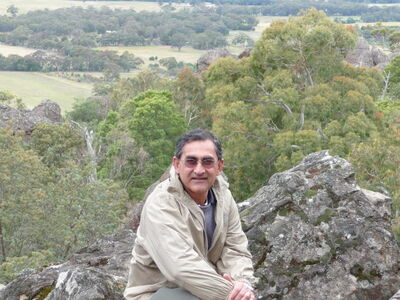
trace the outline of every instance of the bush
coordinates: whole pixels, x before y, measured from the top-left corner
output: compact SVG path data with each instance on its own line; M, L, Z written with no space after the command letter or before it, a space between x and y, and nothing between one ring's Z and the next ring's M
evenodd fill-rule
M16 278L18 274L20 274L23 270L28 269L36 269L44 266L55 260L52 252L48 250L44 250L39 252L32 252L30 256L13 257L4 262L0 266L0 282L7 283L11 281Z

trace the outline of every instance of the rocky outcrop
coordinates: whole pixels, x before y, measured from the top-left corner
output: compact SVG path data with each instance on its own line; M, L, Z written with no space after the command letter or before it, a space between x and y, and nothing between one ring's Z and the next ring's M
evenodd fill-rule
M211 50L206 53L199 58L196 65L196 71L200 73L204 71L214 62L221 58L229 57L235 57L228 50L224 48L219 48L221 49L217 49Z
M391 200L385 195L362 189L356 184L354 171L346 160L330 156L327 150L306 156L301 164L285 172L273 175L266 186L262 188L248 202L241 212L243 225L249 240L257 277L259 278L258 291L262 299L389 299L400 287L400 249L391 230Z
M350 164L346 160L332 156L325 150L308 156L297 166L285 172L276 174L270 178L268 184L260 189L253 198L240 205L243 228L248 236L258 282L257 288L260 299L389 299L400 287L400 249L390 228L391 212L391 199L382 194L362 189L356 184L354 172ZM38 271L27 271L9 284L0 293L0 299L10 300L29 299L63 300L104 299L122 299L122 293L126 280L131 251L136 234L131 230L126 230L110 238L105 239L79 251L64 264L48 267ZM135 211L136 217L140 212L140 208Z
M26 135L30 135L36 126L41 123L57 123L61 121L61 111L60 106L56 103L50 100L46 100L32 110L22 110L16 109L7 105L0 104L0 127L4 127L9 128L15 131L23 131Z
M131 255L132 248L136 236L134 232L130 230L125 230L113 236L99 241L88 247L82 249L72 256L66 263L48 267L38 271L28 270L7 285L0 293L0 299L9 300L34 299L59 300L96 300L101 299L122 300L128 271L128 265Z
M388 65L391 60L383 51L378 48L374 46L369 45L369 43L364 39L359 39L355 48L355 49L348 53L345 60L351 64L358 67L377 67L382 69Z

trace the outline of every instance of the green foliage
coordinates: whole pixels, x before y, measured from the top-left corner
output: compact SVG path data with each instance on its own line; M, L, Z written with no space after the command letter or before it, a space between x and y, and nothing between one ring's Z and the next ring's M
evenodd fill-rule
M120 186L109 180L97 181L89 181L88 179L91 171L88 167L84 169L78 165L72 165L67 168L58 169L54 176L58 179L55 183L48 185L44 191L42 206L51 217L41 221L42 225L40 229L36 229L39 236L43 236L40 244L43 249L52 249L58 259L64 259L72 252L93 242L97 239L103 236L112 234L117 228L126 211L127 196L124 190L121 190ZM52 228L51 232L47 232L48 228Z
M319 12L312 8L301 17L297 18L289 18L289 21L277 21L272 23L270 27L265 30L261 38L257 43L252 53L251 60L253 67L262 74L265 74L278 69L289 69L294 76L292 78L298 78L297 83L301 86L311 86L319 82L327 82L335 75L341 71L342 67L343 53L350 49L355 45L356 37L354 33L349 29L328 19L323 12Z
M221 139L224 149L224 156L225 162L224 171L228 176L230 183L230 188L237 199L245 199L265 178L265 174L270 172L271 164L271 155L274 155L265 145L272 139L271 134L265 127L259 125L265 122L264 116L266 112L265 107L258 105L249 109L245 103L237 101L230 103L219 103L213 111L214 120L212 130Z
M400 132L398 127L391 127L385 134L375 135L366 141L355 146L349 156L349 159L355 169L359 184L365 188L381 192L388 192L393 200L396 211L400 211L400 188L398 179L400 175ZM394 221L393 228L399 237L400 235L400 219L398 216Z
M137 95L150 89L153 90L161 90L168 89L169 85L169 81L161 77L155 71L151 70L144 70L136 75L135 77L121 80L116 83L117 84L105 93L109 94L110 100L110 109L115 111L119 110L121 105Z
M395 57L391 62L385 69L386 74L388 74L389 78L389 95L391 98L398 99L400 98L400 57Z
M26 109L26 107L22 101L22 99L18 98L13 94L7 91L0 91L0 103L2 103L18 109Z
M0 282L5 283L12 281L20 272L26 269L37 269L53 261L54 261L54 256L52 252L47 250L37 252L33 252L28 256L13 257L8 260L0 265Z
M115 128L118 122L120 117L118 113L114 111L110 111L107 116L107 118L100 123L98 127L100 137L106 137L113 128Z
M103 143L107 144L107 151L104 155L104 159L100 163L99 175L104 178L109 177L122 182L127 188L131 199L141 200L147 187L159 178L171 163L171 159L173 155L175 139L187 129L183 115L178 113L170 93L165 91L149 90L140 94L123 105L119 113L111 112L105 121L101 123L99 127Z
M221 137L225 148L226 171L236 198L240 201L251 195L273 172L287 169L298 163L306 154L328 148L335 153L346 156L354 145L368 139L384 126L377 114L374 102L380 94L383 76L375 71L354 68L343 63L344 54L354 46L356 37L353 31L328 19L324 13L312 9L297 17L293 17L286 21L275 21L264 32L262 38L257 42L249 58L238 61L228 58L222 59L213 64L204 74L206 86L206 101L211 104L212 126L214 133Z
M100 121L104 119L104 110L102 102L97 98L88 98L86 99L77 99L74 103L71 111L67 113L68 117L77 122L95 125Z
M205 100L205 89L204 84L200 77L187 68L183 68L178 74L177 78L174 82L172 88L173 93L172 94L174 101L185 118L187 125L193 128L205 128L209 127L209 123L211 123L210 116L207 112L209 109L209 104Z
M112 233L118 227L126 209L127 195L118 185L108 180L102 181L94 181L89 179L93 169L83 164L79 165L69 158L68 164L61 155L52 155L64 149L68 156L73 154L74 143L62 141L59 135L66 134L68 140L74 140L73 136L68 136L68 128L62 125L60 129L47 125L41 128L41 134L36 137L35 149L43 154L41 158L33 151L26 148L20 137L16 136L5 130L0 130L0 153L2 160L0 167L0 226L2 233L0 245L1 276L10 280L21 268L21 264L26 260L26 267L35 267L44 262L65 259L69 254L101 237ZM46 147L39 143L39 139L53 151L45 151ZM61 149L54 142L62 144ZM52 156L56 161L49 161ZM46 162L51 168L45 165L42 160ZM40 255L32 252L40 252Z
M33 131L29 145L31 149L35 151L41 158L44 163L48 166L62 167L68 164L70 159L72 159L77 156L78 151L82 150L84 144L84 140L80 133L67 124L57 125L42 123L35 127L35 130Z
M207 8L203 7L173 12L169 9L158 12L137 12L133 10L110 9L73 7L53 10L38 10L25 14L14 15L14 17L0 16L2 42L9 44L39 49L46 49L58 51L69 56L77 57L76 53L70 54L81 48L92 48L100 46L139 46L159 44L169 45L180 49L187 44L199 49L208 49L226 44L225 36L232 30L252 30L257 23L256 18L252 16L239 13L233 14L229 12L221 11L217 12L215 8ZM84 64L91 64L92 58L88 56ZM127 60L126 55L122 55L121 59ZM9 11L10 15L16 10Z
M247 35L244 33L238 33L232 40L232 45L238 45L246 47L251 47L254 45L254 41Z

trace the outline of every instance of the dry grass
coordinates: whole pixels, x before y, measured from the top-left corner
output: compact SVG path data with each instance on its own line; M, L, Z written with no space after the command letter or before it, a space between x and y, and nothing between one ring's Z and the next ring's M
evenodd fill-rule
M18 9L20 13L25 13L29 11L38 10L48 9L52 10L60 8L71 7L75 6L88 7L88 6L99 7L106 6L111 8L126 9L133 9L137 11L160 11L160 5L156 2L125 1L89 1L67 0L0 0L0 14L5 14L7 9L11 5L15 5ZM177 8L187 6L184 4L180 4L172 4Z
M383 7L398 6L400 6L400 3L371 3L367 5L369 6L367 7L374 7L372 6Z
M242 31L238 30L230 31L229 35L228 40L232 40L238 33L243 33L249 36L255 42L260 38L264 30L270 26L273 21L280 20L286 20L289 18L286 16L258 16L257 18L259 22L256 27L254 31Z
M35 49L22 47L6 45L0 44L0 54L4 56L15 55L24 56L32 53L36 51Z
M117 51L120 55L125 51L132 53L137 56L144 60L146 65L154 62L149 60L149 58L157 56L159 59L167 57L175 57L178 61L182 61L188 63L196 63L197 59L202 55L208 51L204 50L200 50L194 49L190 47L183 47L180 52L179 50L170 46L134 46L126 47L120 46L122 47L101 47L97 49L104 50L110 50Z
M356 22L358 23L351 24L349 25L365 26L372 25L376 25L378 23L381 25L379 26L400 26L400 22L373 22L368 23L364 22Z
M44 100L49 99L58 103L61 107L63 113L71 109L75 98L85 98L91 95L92 85L85 83L80 83L51 75L47 73L27 72L10 72L2 71L0 74L0 90L6 90L21 98L28 108L32 108L40 103Z

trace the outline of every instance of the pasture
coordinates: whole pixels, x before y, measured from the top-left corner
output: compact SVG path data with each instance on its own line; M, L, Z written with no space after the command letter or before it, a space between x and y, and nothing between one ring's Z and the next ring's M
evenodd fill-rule
M61 107L63 115L66 111L71 110L75 98L85 98L91 96L92 85L87 83L80 83L63 78L57 77L47 73L27 72L12 72L0 71L0 90L8 91L22 99L26 106L30 109L39 104L44 100L50 99L58 103Z
M286 16L258 16L257 19L258 19L258 23L254 31L246 31L236 30L230 31L228 38L228 41L231 41L237 34L242 33L246 34L248 36L255 42L260 38L264 30L271 25L272 22L278 20L286 20L289 18ZM231 52L236 54L235 51L230 50L232 51Z
M114 9L133 9L136 11L160 11L161 8L158 2L151 2L129 1L89 1L67 0L0 0L0 14L6 14L7 8L11 5L15 5L18 9L19 13L25 13L29 11L38 10L42 10L47 9L52 10L60 8L71 7L76 6L85 7L85 8L90 6L98 8L105 6ZM186 7L188 5L176 3L172 5L176 8Z
M22 47L16 46L12 46L8 45L0 44L0 54L4 56L15 55L23 56L28 55L36 51L36 49Z
M146 66L151 63L157 63L148 59L151 57L158 57L158 59L169 57L175 57L178 61L182 61L188 63L196 63L197 59L202 55L208 51L206 50L200 50L194 49L190 47L183 47L179 52L177 48L173 48L170 46L161 45L157 46L133 46L125 47L121 46L113 47L99 47L98 50L111 50L116 51L119 55L126 51L133 54L138 57L144 60Z

